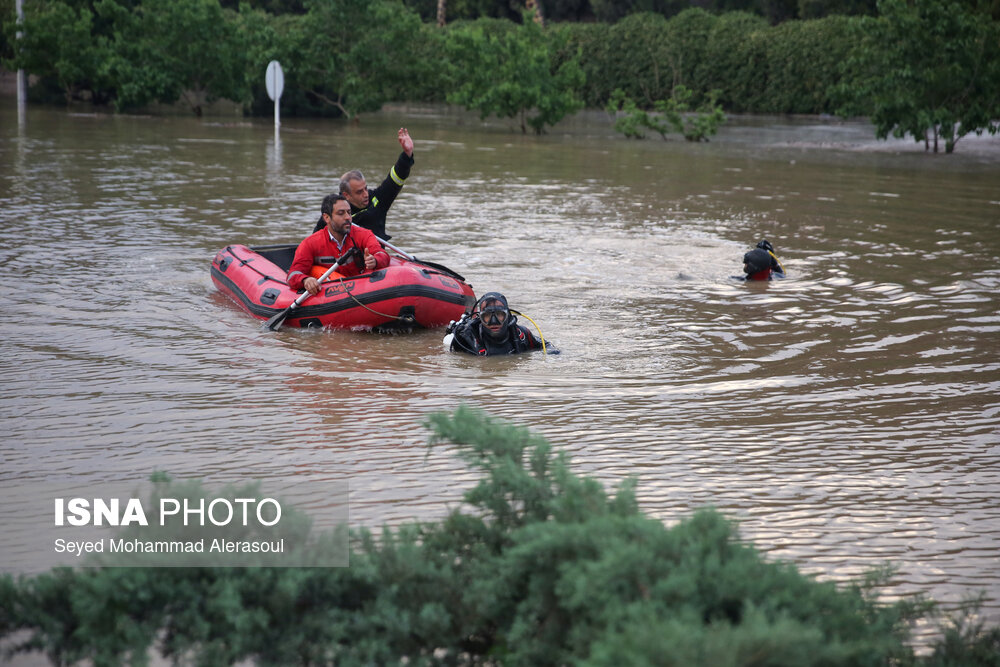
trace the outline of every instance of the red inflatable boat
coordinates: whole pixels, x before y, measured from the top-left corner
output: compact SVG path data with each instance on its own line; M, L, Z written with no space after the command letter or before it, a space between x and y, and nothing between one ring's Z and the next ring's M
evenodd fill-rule
M467 305L476 302L473 290L462 276L443 266L409 257L391 256L390 266L372 272L345 278L336 273L321 284L321 292L305 299L283 323L288 326L307 327L313 326L363 330L390 330L440 327L460 318ZM285 275L292 262L297 244L254 247L233 244L219 251L212 261L211 276L217 288L255 318L266 320L286 309L303 293L288 288Z

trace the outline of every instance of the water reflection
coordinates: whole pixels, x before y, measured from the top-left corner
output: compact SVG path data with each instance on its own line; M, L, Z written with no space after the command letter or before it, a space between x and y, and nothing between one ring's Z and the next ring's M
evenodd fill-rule
M283 185L283 174L282 151L280 132L276 129L275 134L272 141L268 143L267 157L268 179L273 191L275 186Z
M941 159L859 150L815 150L818 141L873 143L854 126L743 125L708 146L620 140L601 124L578 121L542 138L525 138L464 118L384 115L357 125L286 120L279 138L264 124L33 112L22 134L3 122L0 138L0 219L10 242L0 252L0 274L8 284L0 342L3 478L25 481L66 473L89 479L142 478L154 469L234 480L295 470L351 481L353 521L366 525L441 517L475 479L445 447L426 453L425 416L467 402L537 430L572 454L578 468L613 486L636 474L643 508L668 523L708 504L742 521L743 532L775 557L791 558L822 576L847 577L887 560L901 565L892 594L924 591L947 602L984 587L993 616L1000 610L1000 566L996 563L1000 445L997 181L1000 163L977 152ZM443 353L440 330L401 336L290 330L267 332L216 292L207 273L212 255L225 244L297 241L311 231L321 200L348 167L382 175L395 157L394 131L405 123L416 140L416 166L389 219L393 242L412 254L454 267L481 292L501 290L564 354L486 360ZM743 253L764 236L772 240L791 278L762 285L738 282Z

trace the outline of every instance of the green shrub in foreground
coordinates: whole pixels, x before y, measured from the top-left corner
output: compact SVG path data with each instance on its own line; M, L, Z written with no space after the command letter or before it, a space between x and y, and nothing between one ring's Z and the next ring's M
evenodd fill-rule
M482 474L479 483L464 495L470 511L455 510L442 522L385 529L378 540L365 530L358 534L349 569L61 569L33 578L0 578L0 636L28 630L23 648L41 648L62 665L89 658L96 665L143 664L149 646L185 663L215 665L251 659L262 665L319 664L353 665L416 664L520 665L826 665L995 664L999 630L985 631L981 626L957 625L930 657L917 659L907 645L910 623L930 609L918 600L879 605L874 592L886 575L885 571L846 587L814 580L787 563L767 561L750 545L739 540L732 524L715 511L704 510L670 528L640 513L630 480L610 496L596 480L572 474L567 457L554 454L546 441L528 430L498 422L468 408L430 417L434 443L454 442L460 455Z

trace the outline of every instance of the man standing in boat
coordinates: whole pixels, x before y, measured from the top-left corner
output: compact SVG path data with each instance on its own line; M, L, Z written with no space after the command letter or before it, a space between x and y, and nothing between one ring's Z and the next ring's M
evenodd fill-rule
M382 248L373 232L352 224L351 206L342 194L330 194L324 198L321 207L321 227L299 244L286 279L289 287L295 290L305 289L312 295L319 293L319 281L309 273L314 265L329 267L347 253L354 253L353 261L346 261L338 270L342 276L354 276L366 271L374 271L389 265L389 256Z
M381 239L388 240L392 237L386 233L385 227L388 210L401 190L414 162L413 153L413 142L406 128L400 128L397 135L400 144L403 150L383 181L376 189L369 189L361 170L353 170L344 174L340 181L339 190L349 203L354 224L370 230ZM322 218L314 228L314 232L323 228L326 224Z

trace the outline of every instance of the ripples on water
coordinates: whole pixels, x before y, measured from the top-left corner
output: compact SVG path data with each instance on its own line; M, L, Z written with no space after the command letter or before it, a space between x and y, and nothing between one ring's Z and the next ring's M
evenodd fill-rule
M0 215L7 243L0 253L7 286L0 343L3 480L22 482L71 475L94 480L144 477L153 469L220 480L291 474L350 480L352 523L369 526L442 516L476 478L444 446L427 453L425 415L467 402L534 429L571 454L578 469L613 486L635 474L644 510L670 523L708 504L741 521L743 534L772 556L794 560L808 571L843 580L887 560L900 566L892 594L923 591L949 603L985 588L992 617L1000 607L998 334L1000 159L754 146L739 129L708 146L619 140L603 126L573 126L543 138L523 138L496 127L471 128L429 117L380 117L360 126L287 122L278 147L268 126L207 124L185 119L113 118L35 112L24 131L3 123ZM535 321L563 355L480 360L443 353L440 330L396 336L290 330L268 333L214 290L207 271L214 251L227 244L296 241L310 231L321 199L344 170L360 165L375 183L395 156L394 129L405 122L417 142L417 166L389 219L394 244L463 272L479 293L497 288ZM742 254L764 235L773 241L791 278L766 284L738 283Z

